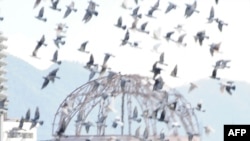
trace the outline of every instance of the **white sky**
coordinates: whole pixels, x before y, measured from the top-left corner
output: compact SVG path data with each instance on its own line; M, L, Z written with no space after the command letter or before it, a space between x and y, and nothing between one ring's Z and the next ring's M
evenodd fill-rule
M195 13L188 19L184 19L185 3L193 4L194 0L180 0L175 2L179 6L168 14L164 14L167 7L168 1L161 0L160 5L161 11L157 11L153 14L158 18L154 19L144 16L156 0L139 0L141 6L139 13L143 13L143 18L139 20L138 27L147 20L149 22L147 28L151 33L148 35L135 31L130 31L130 39L133 41L141 41L140 47L144 49L135 49L128 46L119 47L121 41L124 37L126 31L119 29L114 26L121 15L124 23L130 28L133 20L130 15L132 11L121 8L122 0L94 0L101 6L96 8L100 15L92 18L86 25L81 21L88 5L87 1L79 0L75 0L75 5L78 10L76 13L72 12L66 19L62 19L64 13L66 9L66 5L70 4L71 0L61 0L57 7L62 8L62 12L53 11L49 8L50 4L50 0L43 0L36 9L32 9L34 4L34 0L27 0L27 2L12 0L0 0L0 6L1 10L0 15L5 17L4 21L0 23L0 29L9 39L7 43L8 47L7 52L24 60L41 70L46 69L52 64L49 60L51 59L54 52L57 49L53 42L56 36L55 32L56 24L60 22L68 23L69 28L66 34L66 44L59 49L59 60L65 60L79 62L83 65L88 61L89 55L77 51L83 41L89 40L87 48L94 56L96 62L102 63L105 51L115 54L115 58L110 58L108 65L115 71L119 71L124 74L129 73L135 73L152 77L150 76L154 75L149 72L152 68L153 63L158 59L160 54L151 52L154 44L161 43L159 52L165 51L165 62L170 65L164 68L162 75L168 86L176 86L201 79L206 78L211 75L212 69L212 65L219 59L228 59L232 60L230 70L218 70L218 76L226 79L235 80L241 80L249 82L249 77L250 67L244 63L250 59L248 54L250 46L246 36L249 30L250 21L247 18L250 12L249 8L250 4L249 0L230 1L220 0L217 6L214 1L201 0L197 2L197 8L200 12L199 14ZM152 31L161 28L161 36L164 37L167 32L172 31L177 24L183 24L187 34L183 41L188 43L186 48L176 46L173 42L168 42L163 38L159 40L152 39ZM215 16L223 20L230 25L223 27L223 32L219 32L216 23L209 24L205 24L210 11L211 6L214 6L215 12ZM40 48L37 54L43 59L39 60L29 57L35 47L37 42L44 33L48 46ZM202 47L195 43L193 37L199 30L206 30L206 34L210 37L209 40L205 40ZM222 42L221 47L222 54L217 54L213 57L210 56L208 44L215 43ZM42 5L46 7L44 16L48 19L46 23L39 21L35 18ZM169 76L170 72L178 63L178 74L180 78L174 79ZM127 0L131 7L136 8L133 0ZM176 32L172 37L177 39L181 33Z

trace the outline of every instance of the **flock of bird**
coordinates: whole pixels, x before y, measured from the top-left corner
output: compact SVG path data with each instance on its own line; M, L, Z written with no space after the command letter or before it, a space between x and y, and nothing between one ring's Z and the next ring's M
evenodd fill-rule
M145 17L140 11L140 5L138 0L134 0L137 6L132 9L126 5L126 0L121 4L121 8L131 10L131 15L134 20L131 27L129 27L123 23L122 17L120 16L115 24L114 28L119 28L125 31L124 38L121 39L120 47L128 45L132 47L139 47L140 42L135 41L131 41L130 36L132 33L129 31L135 30L144 34L149 34L152 32L147 29L148 22L143 23L142 25L138 26L138 21ZM95 63L94 54L87 50L88 41L84 41L79 47L78 51L88 54L90 54L89 59L84 67L86 69L90 72L88 81L91 81L98 72L101 77L109 70L112 72L110 67L108 67L108 61L111 57L115 58L115 55L106 52L102 64ZM162 68L157 65L161 65L168 66L164 59L164 52L159 55L159 60L156 60L154 64L152 64L152 78L154 82L153 90L162 90L165 82L161 76ZM57 37L53 40L55 45L58 49L54 53L51 60L54 63L58 65L62 64L62 60L58 60L58 54L60 51L61 46L65 45L65 40L66 36L64 35L69 27L65 24L61 23L57 25L56 31ZM184 42L184 38L188 35L185 33L181 34L177 40L173 39L172 36L176 31L184 31L183 27L179 24L171 31L167 32L164 37L167 42L174 42L177 46L186 47L189 45ZM82 19L83 24L90 24L93 17L99 18L99 13L95 8L102 5L100 5L91 0L87 8L85 14ZM228 24L221 19L215 16L215 7L211 5L211 9L207 16L209 17L203 19L207 19L207 24L216 23L219 31L221 32L224 30L223 26L228 26ZM226 60L222 59L217 61L213 67L213 70L210 77L215 80L221 80L221 78L217 76L217 71L225 69L229 69L228 63L232 60ZM20 125L17 129L22 129L22 126L25 121L31 121L32 123L31 130L38 122L41 126L43 122L38 120L39 118L39 112L37 107L36 113L34 119L30 119L30 111L28 111L25 118L21 118ZM43 77L44 81L41 88L42 89L46 88L49 83L50 82L54 83L55 79L61 79L57 74L59 67L50 72L47 76ZM199 14L200 12L197 8L197 1L195 1L191 4L186 4L186 8L184 14L184 18L192 18L192 14ZM31 52L31 56L35 58L35 59L39 59L38 55L40 47L47 46L45 35L42 35L41 39L37 43L34 50ZM209 36L206 34L205 30L201 31L197 31L197 33L194 37L194 42L198 42L199 45L202 46L204 40L209 40ZM220 88L221 92L227 91L232 96L232 90L237 89L232 80L225 83L220 83ZM159 8L160 4L160 0L154 0L157 2L150 7L148 11L145 15L147 17L156 19L157 17L153 16L155 11L161 11ZM215 54L215 53L220 51L221 42L209 44L209 52L212 58ZM75 7L74 0L68 6L62 18L64 19L74 12L78 11ZM44 23L48 22L48 17L44 16L45 7L42 6L40 9L38 15L34 17ZM169 4L164 12L167 14L176 10L178 6L173 2L169 2ZM51 0L51 4L50 9L59 12L63 9L56 7L61 0ZM177 63L169 75L173 77L178 77L178 66ZM189 92L198 87L195 83L190 83L190 87L188 91ZM133 119L139 122L137 109L134 109L134 114ZM37 8L41 4L42 0L36 0L33 9ZM91 125L90 123L84 123L87 134ZM196 109L204 112L201 107L201 103L198 103ZM111 127L116 128L119 120L115 120L115 121ZM153 35L155 39L160 38L154 30ZM205 127L206 133L210 131L208 127ZM215 0L215 5L219 4L219 0ZM0 21L4 21L4 18L0 16ZM193 136L189 135L191 141ZM57 133L60 135L60 131Z

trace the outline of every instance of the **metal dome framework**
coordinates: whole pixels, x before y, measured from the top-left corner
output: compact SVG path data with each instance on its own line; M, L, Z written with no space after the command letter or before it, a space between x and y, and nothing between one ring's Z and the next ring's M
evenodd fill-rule
M98 115L97 119L107 116L111 110L109 106L111 97L121 97L121 120L123 123L126 118L128 125L121 126L121 133L118 135L123 135L136 136L131 133L131 125L133 121L131 118L133 113L132 100L133 98L138 103L140 111L143 113L142 120L145 124L145 130L149 129L149 136L157 136L157 124L167 123L166 128L170 130L172 127L170 123L178 121L183 128L186 136L186 132L192 132L190 133L200 134L200 129L197 118L191 105L181 94L174 90L167 91L165 90L161 90L153 91L153 85L150 81L150 78L144 77L137 75L129 75L113 74L90 81L74 90L71 94L68 95L60 105L55 115L52 130L52 134L54 137L58 137L58 130L61 128L62 122L65 122L66 128L63 135L68 135L66 131L68 126L74 122L73 118L75 117L82 122L75 123L75 136L82 136L82 129L87 118L91 113L94 108L98 108ZM165 111L165 115L164 122L160 122L157 117L149 118L156 109L161 109L157 111ZM106 135L106 126L100 124L96 124L97 132L95 135L99 136ZM128 117L124 118L125 101L126 101L127 115ZM127 127L128 131L124 132L124 127ZM175 135L179 135L179 133L176 129ZM140 136L137 138L146 138ZM106 125L105 120L104 123Z

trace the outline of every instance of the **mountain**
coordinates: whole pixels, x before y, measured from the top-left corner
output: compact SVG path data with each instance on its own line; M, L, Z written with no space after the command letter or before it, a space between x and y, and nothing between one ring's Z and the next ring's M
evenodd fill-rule
M39 70L22 60L9 54L5 61L9 64L6 67L7 72L6 77L8 80L6 84L8 88L7 93L10 101L9 106L8 117L13 118L18 118L25 115L28 108L31 108L31 113L33 116L36 106L39 106L42 120L44 120L44 125L38 128L38 139L41 140L50 139L53 119L58 107L62 102L73 90L87 82L88 72L84 69L80 63L64 61L61 66L53 65L46 70ZM222 94L219 89L219 81L207 79L203 79L194 83L199 87L188 94L189 85L182 86L176 88L193 106L202 99L203 103L203 107L207 112L196 112L201 127L208 125L212 126L216 131L208 136L203 133L203 141L211 140L218 141L223 140L223 124L250 124L249 120L250 118L250 104L248 100L250 99L250 84L245 82L235 82L236 86L236 90L231 96L225 92ZM59 67L58 75L62 78L55 81L54 84L50 83L46 88L42 90L40 89L43 82L42 77L52 70Z
M13 118L21 118L21 116L24 116L29 107L31 110L31 114L33 117L37 105L40 108L41 120L44 120L44 125L38 129L38 139L47 139L51 138L51 132L50 132L54 115L59 105L68 94L73 91L76 87L80 86L85 83L87 79L88 73L81 64L72 62L62 62L61 66L53 65L46 70L41 71L32 66L26 62L9 54L5 61L9 64L6 67L7 72L6 77L9 81L5 83L8 88L7 93L10 101L8 107L8 117ZM41 88L43 81L42 77L47 75L49 72L58 67L60 68L57 74L60 78L55 80L54 84L50 82L47 87L41 90Z

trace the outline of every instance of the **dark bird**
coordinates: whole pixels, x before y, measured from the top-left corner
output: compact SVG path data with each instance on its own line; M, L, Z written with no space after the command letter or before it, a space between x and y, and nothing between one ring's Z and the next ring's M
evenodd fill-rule
M134 108L132 117L129 119L131 119L139 123L140 121L141 123L141 118L138 118L138 110L136 106Z
M41 0L36 0L34 5L33 8L34 9L40 4Z
M82 52L89 53L91 52L87 51L86 52L86 47L89 42L90 41L86 41L84 42L83 42L78 50Z
M156 61L153 65L151 72L153 72L154 76L153 74L153 79L155 79L157 75L159 75L161 72L162 68L157 67L158 61Z
M173 77L177 77L177 69L178 71L177 66L176 64L173 70L172 70L170 75Z
M66 6L67 8L63 17L63 18L67 18L72 11L77 12L77 9L75 9L75 4L73 0L70 5Z
M227 81L226 84L222 84L221 82L221 88L220 89L223 94L225 88L225 90L226 90L228 94L232 95L232 90L235 90L236 88L236 87L233 83L232 81Z
M142 24L140 28L140 31L145 33L149 34L149 31L146 31L146 27L148 24L148 22L146 22Z
M210 77L213 79L215 79L219 80L221 78L217 77L217 70L219 69L213 69L212 74Z
M159 117L158 121L163 122L165 122L165 119L166 111L163 109L160 115L160 119Z
M63 62L62 61L58 61L58 50L56 50L53 55L53 57L51 61L59 65Z
M115 26L119 27L117 28L122 28L124 31L127 27L128 26L124 25L123 26L122 19L121 15L118 19L117 24Z
M40 47L43 46L47 46L47 44L45 42L45 37L43 34L40 40L39 40L35 48L32 53L32 56L36 57L37 56L37 52Z
M36 16L37 19L45 22L47 21L47 18L44 18L44 7L40 7L42 8L39 10L38 16Z
M24 121L25 120L26 122L30 121L30 109L28 109L26 113Z
M91 53L89 61L87 62L85 67L86 69L90 69L91 66L94 65L94 58L92 54Z
M164 59L165 61L164 57L164 53L163 51L160 55L160 57L158 63L166 66L168 65L163 62L165 62Z
M30 130L33 128L37 126L37 124L42 125L43 125L43 121L39 121L40 116L39 107L36 107L35 114L33 119L31 119L31 123Z
M197 5L197 1L193 1L195 2L191 5L190 4L186 4L185 15L183 15L187 18L191 16L194 12L198 13L200 12L196 10Z
M89 133L90 127L95 125L91 122L89 120L88 122L84 122L83 124L85 127L86 134L87 133Z
M160 90L162 89L164 85L164 81L163 81L162 77L158 77L157 80L156 78L153 86L153 90L155 91Z
M167 33L166 34L165 38L167 41L172 40L173 42L173 39L171 39L171 36L176 32L172 31Z
M127 30L125 34L124 39L122 39L122 42L120 46L126 45L129 41L129 36L130 38L129 34L130 35L129 31Z
M202 108L202 101L199 101L196 106L195 108L196 110L201 112L205 112L206 110Z
M61 9L59 8L57 8L57 6L59 2L59 0L51 0L52 6L50 8L57 11L61 11Z
M138 14L138 12L140 8L140 6L139 6L134 9L133 10L131 16L135 18L142 18L142 14Z
M93 16L93 15L98 16L98 12L95 10L96 6L100 6L99 5L92 1L89 1L89 4L87 10L86 8L86 12L82 20L83 21L85 21L85 23L89 22Z
M197 33L194 37L196 43L198 39L199 43L199 44L201 47L204 39L209 39L209 36L206 36L206 35L205 31L201 31L197 32Z
M41 125L39 126L43 125L44 122L42 121L31 121L31 123L30 130L35 127L37 127L37 125Z
M219 31L222 32L222 29L224 25L227 26L228 26L228 23L226 23L223 21L217 18L214 20L217 22Z
M221 46L221 42L217 43L213 43L209 45L210 47L210 52L211 56L213 56L215 51L218 52L219 52L220 46Z
M44 78L44 81L42 85L41 89L45 88L49 83L51 81L53 84L55 80L55 78L59 79L61 78L57 76L57 71L58 73L59 68L57 68L55 69L49 73L46 77L42 77Z
M213 5L211 8L209 17L207 18L208 22L208 23L212 23L214 20L214 10Z
M55 45L56 45L57 48L60 48L60 45L64 45L66 42L62 39L66 37L65 36L59 35L57 35L56 39L53 40Z
M169 4L165 12L166 14L170 12L171 10L176 9L177 5L171 2L169 2Z
M216 61L216 63L214 67L216 69L221 69L230 68L230 66L227 66L227 63L231 62L231 60L225 60L221 59L221 60Z
M105 65L109 59L111 57L115 57L113 54L109 53L105 53L104 60L103 61L103 65Z
M156 10L153 6L148 12L146 15L147 16L151 18L155 18L153 15L153 14L157 9Z

